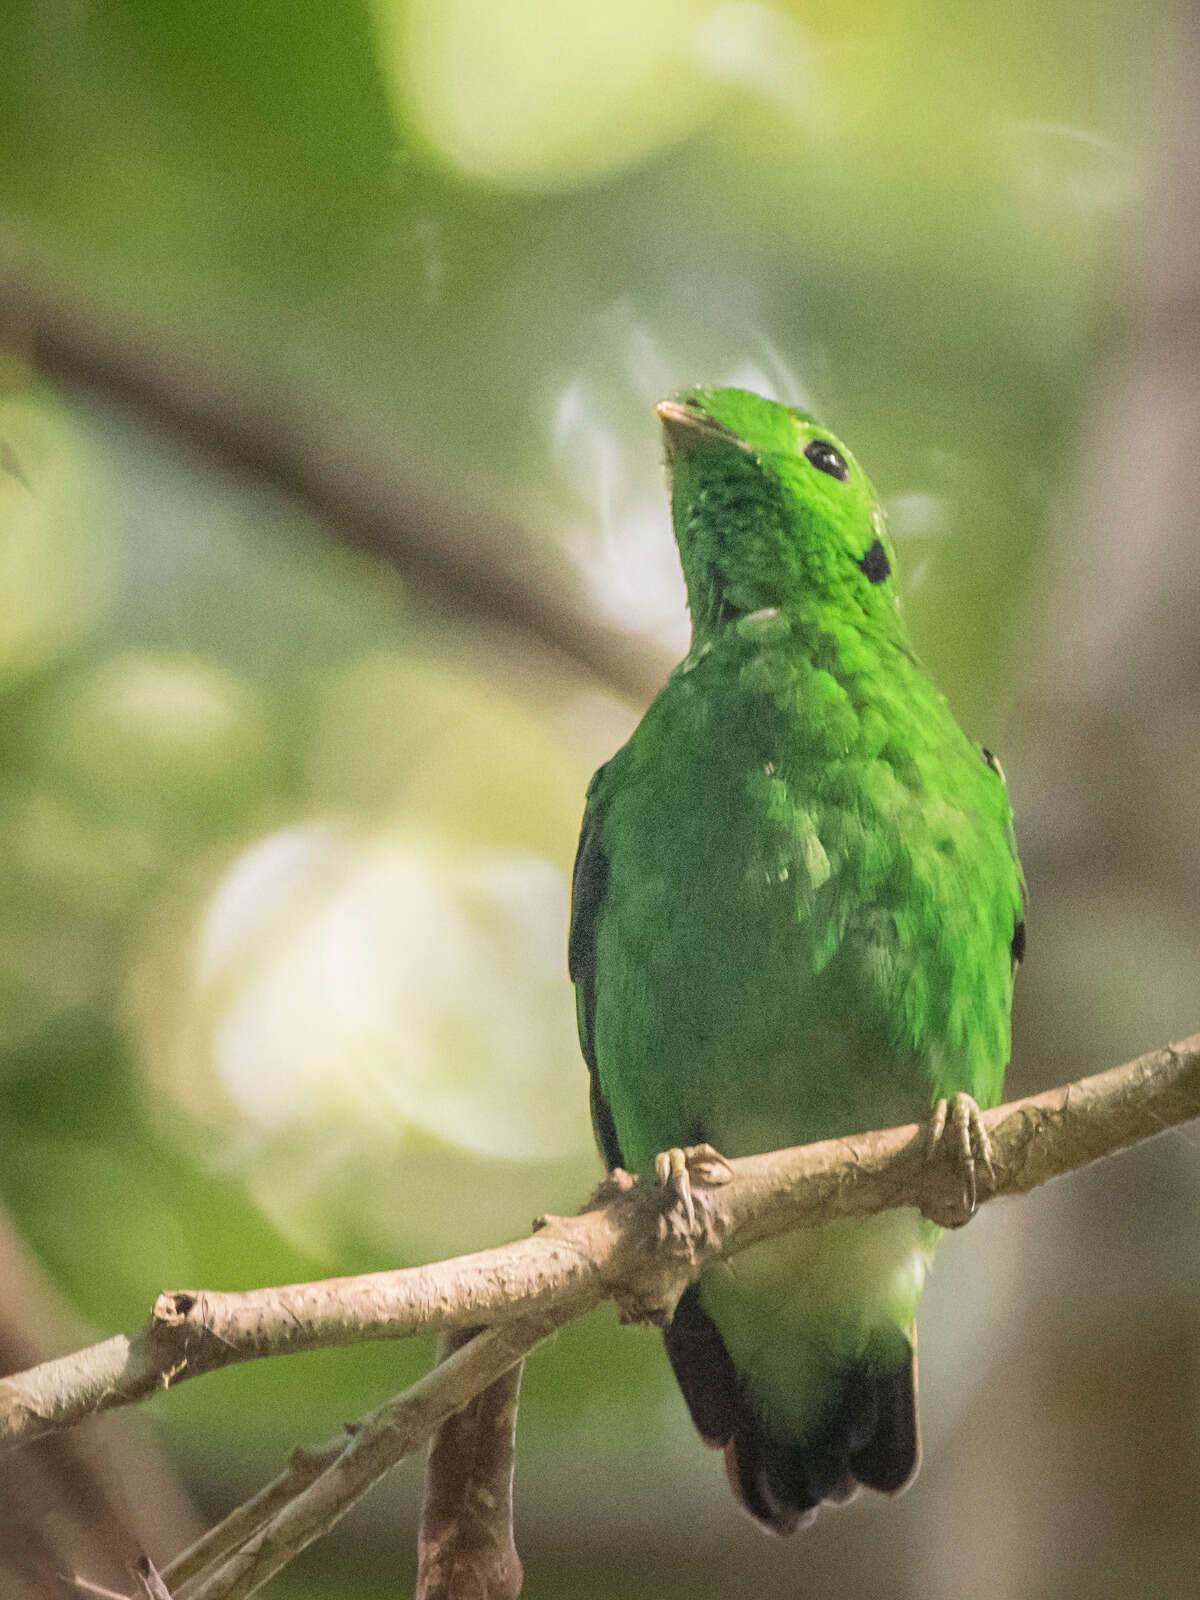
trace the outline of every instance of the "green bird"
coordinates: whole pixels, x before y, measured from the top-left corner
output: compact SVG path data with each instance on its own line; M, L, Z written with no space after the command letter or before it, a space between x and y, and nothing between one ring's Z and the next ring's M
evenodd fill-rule
M658 1152L707 1143L734 1157L927 1118L939 1102L967 1094L984 1107L997 1103L1009 1054L1012 983L1024 947L1024 889L1003 775L990 752L966 738L914 653L898 606L894 553L877 494L848 449L809 414L739 389L694 389L659 405L693 632L691 647L624 746L591 781L575 867L569 956L596 1138L608 1168L653 1173ZM862 1486L894 1494L918 1468L915 1310L940 1230L912 1208L800 1230L710 1267L685 1293L664 1336L673 1370L703 1440L724 1450L733 1492L764 1527L786 1534Z

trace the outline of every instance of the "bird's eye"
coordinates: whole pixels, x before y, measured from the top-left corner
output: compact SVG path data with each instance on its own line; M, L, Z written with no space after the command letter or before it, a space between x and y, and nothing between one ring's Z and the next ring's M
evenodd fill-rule
M849 471L846 461L836 447L828 441L814 438L805 448L804 455L815 468L845 483L849 477Z

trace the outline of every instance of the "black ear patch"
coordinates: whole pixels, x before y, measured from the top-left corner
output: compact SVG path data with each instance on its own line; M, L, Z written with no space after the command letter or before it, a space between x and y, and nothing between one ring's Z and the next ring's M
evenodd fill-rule
M887 555L881 540L877 538L857 564L872 584L880 583L890 575L891 569Z

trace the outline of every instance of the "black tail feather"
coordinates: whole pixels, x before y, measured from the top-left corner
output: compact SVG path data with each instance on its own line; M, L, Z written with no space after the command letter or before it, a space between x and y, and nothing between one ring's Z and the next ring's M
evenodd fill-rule
M664 1343L676 1378L696 1427L705 1442L714 1447L724 1447L733 1433L740 1405L740 1381L719 1332L700 1304L698 1284L692 1284L680 1298L672 1322L664 1331Z
M916 1326L908 1362L874 1375L873 1382L878 1405L878 1419L871 1438L851 1456L851 1466L857 1480L866 1487L889 1494L898 1492L910 1482L918 1470L920 1458L920 1441L917 1411L917 1375Z
M725 1448L725 1462L730 1484L735 1496L749 1513L764 1526L781 1535L789 1534L798 1527L807 1526L815 1517L819 1501L781 1484L774 1468L773 1441L756 1419L748 1405L741 1405L734 1432Z
M701 1306L695 1284L681 1298L673 1324L664 1332L667 1352L695 1424L707 1443L724 1448L731 1487L750 1514L770 1530L784 1535L812 1521L821 1502L847 1500L862 1486L890 1494L910 1482L919 1462L915 1342L904 1341L895 1361L881 1368L858 1365L843 1372L836 1400L828 1406L815 1431L800 1441L780 1437L757 1412L715 1326Z

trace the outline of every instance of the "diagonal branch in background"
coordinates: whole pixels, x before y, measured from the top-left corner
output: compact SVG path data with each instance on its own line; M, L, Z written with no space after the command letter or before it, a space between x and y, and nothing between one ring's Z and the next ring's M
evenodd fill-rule
M122 311L65 284L0 240L0 347L14 348L52 382L112 404L217 468L278 493L313 516L340 542L391 564L415 593L461 617L512 628L582 673L641 705L655 693L673 662L642 639L597 621L581 592L554 571L558 559L540 553L529 534L460 483L405 465L400 441L372 441L362 421L336 412L319 396L280 375L273 381L231 347L204 347Z
M318 1478L340 1456L353 1429L348 1425L343 1435L314 1448L301 1447L292 1451L286 1469L175 1557L163 1570L163 1578L177 1596L183 1596L209 1573L222 1565L228 1556L245 1544L285 1506Z
M20 1470L0 1473L0 1596L60 1593L56 1574L70 1570L85 1571L102 1586L122 1582L141 1549L168 1550L195 1536L200 1524L168 1462L142 1427L129 1428L123 1424L112 1429L85 1428L56 1436L21 1461ZM32 1366L53 1349L68 1349L84 1334L78 1318L63 1302L33 1256L13 1219L0 1207L0 1283L4 1287L0 1313L0 1372Z
M529 1317L481 1333L439 1363L430 1373L354 1427L344 1448L320 1475L286 1502L214 1570L208 1567L183 1591L183 1600L245 1600L311 1542L328 1532L393 1464L423 1445L440 1426L517 1365L530 1350L570 1319L573 1314L561 1309Z
M611 1297L630 1319L665 1321L686 1284L716 1255L728 1255L803 1225L911 1205L939 1218L958 1203L960 1177L949 1155L930 1160L926 1128L910 1125L732 1161L733 1181L705 1192L703 1235L663 1237L661 1194L643 1183L573 1218L550 1218L534 1236L493 1250L413 1269L234 1294L179 1292L160 1295L149 1326L0 1381L0 1445L15 1445L216 1368L263 1356L486 1323L492 1338L514 1322L547 1316L564 1323ZM993 1146L996 1196L1018 1194L1200 1114L1200 1034L1117 1068L983 1113ZM443 1366L451 1366L479 1344L478 1339Z
M446 1422L500 1391L515 1405L514 1372L518 1374L525 1354L570 1318L569 1312L552 1312L507 1323L502 1330L484 1330L449 1352L431 1373L357 1423L347 1425L344 1435L311 1451L295 1451L287 1470L164 1569L162 1577L178 1600L240 1600L255 1592L313 1541L327 1533L398 1460L420 1448ZM514 1546L506 1573L511 1584L504 1594L519 1594L520 1568ZM74 1580L83 1591L98 1592L84 1580ZM488 1577L499 1568L493 1563L487 1566ZM487 1589L478 1594L500 1594L501 1590Z

